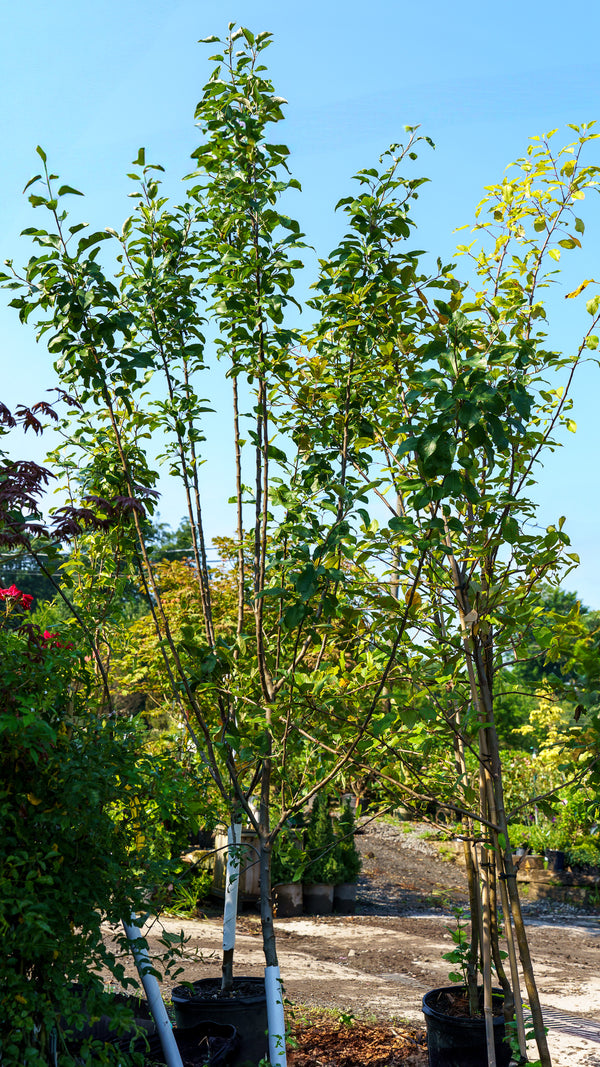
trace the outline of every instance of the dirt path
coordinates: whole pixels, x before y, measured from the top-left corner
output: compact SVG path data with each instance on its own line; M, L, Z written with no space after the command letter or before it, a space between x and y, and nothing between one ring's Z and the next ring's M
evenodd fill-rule
M430 988L447 983L448 966L440 955L451 947L451 916L441 903L443 899L465 900L465 883L462 868L440 860L435 847L414 833L403 834L379 823L358 839L365 861L359 889L359 914L349 917L280 919L276 921L279 957L287 995L295 1005L317 1006L367 1019L422 1022L421 1003L423 994ZM548 1008L549 1040L555 1067L600 1067L600 920L567 905L526 905L530 942L542 1004ZM162 919L164 928L173 933L182 929L189 938L184 966L187 980L220 974L220 925L217 917L200 920ZM247 912L240 917L236 947L236 973L260 976L264 965L258 914ZM159 929L148 931L151 945ZM574 1019L569 1025L565 1012Z

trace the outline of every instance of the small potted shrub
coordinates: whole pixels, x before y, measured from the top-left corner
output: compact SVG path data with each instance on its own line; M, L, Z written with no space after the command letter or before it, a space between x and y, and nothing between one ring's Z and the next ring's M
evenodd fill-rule
M548 846L550 837L550 827L548 823L544 822L543 823L531 825L529 837L532 855L526 857L525 864L526 868L543 869L545 852Z
M569 843L569 835L556 819L550 827L544 851L545 860L547 861L548 869L555 872L559 872L565 870L566 860L566 854Z
M302 914L303 908L303 893L302 880L304 872L304 856L299 839L295 832L284 830L277 839L273 848L271 863L272 889L276 917L291 917Z
M354 836L356 825L354 810L349 800L345 801L341 814L337 821L337 831L338 841L334 853L339 865L339 881L334 888L334 911L345 914L353 914L356 906L356 886L358 875L361 869L362 861L356 845Z
M318 794L315 799L307 827L305 844L306 860L303 891L305 910L312 914L330 914L333 908L334 885L341 881L341 867L335 854L336 842L331 815L328 806L328 798L324 795Z

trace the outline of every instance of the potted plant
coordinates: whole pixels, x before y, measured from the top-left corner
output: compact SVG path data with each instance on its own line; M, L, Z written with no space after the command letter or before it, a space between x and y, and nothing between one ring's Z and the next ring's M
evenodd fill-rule
M383 472L376 487L389 512L385 530L364 516L359 558L373 558L376 547L389 566L379 581L372 568L368 625L375 661L392 648L395 657L380 679L369 722L354 744L355 756L398 791L409 777L424 800L440 802L461 818L473 930L467 968L468 1010L475 1016L481 1011L480 977L489 1064L495 1063L494 967L507 1018L515 1016L521 1055L526 1055L519 959L542 1066L549 1067L550 1058L512 858L503 779L504 747L496 721L502 673L510 678L511 664L529 655L531 636L539 630L541 583L558 581L562 568L571 566L564 519L540 532L530 491L543 450L555 448L555 431L567 418L570 380L588 343L595 348L600 295L587 302L592 321L572 359L549 351L545 340L546 318L541 298L562 249L576 247L564 227L593 170L578 163L589 134L582 126L568 148L569 158L542 213L539 204L547 173L558 169L549 141L537 138L501 185L487 188L473 243L493 239L492 248L461 245L461 253L471 257L475 277L472 288L455 278L451 293L433 301L436 309L430 319L427 300L405 320L384 280L405 269L392 251L385 254L385 275L361 236L374 231L373 194L351 202L355 241L326 263L319 285L323 298L322 356L336 361L338 380L359 381L362 367L373 369L374 337L379 357L367 389L346 403L349 421L353 402L360 415L350 428L362 445L352 463L359 470L361 449L368 457L362 469L366 485L373 476L374 454L379 444ZM377 296L348 329L332 328L330 310L336 300L347 309L363 300L367 285ZM565 368L567 387L550 394L543 384ZM499 941L502 916L510 965L504 968ZM547 649L554 635L549 624L542 634ZM399 340L399 320L407 330ZM410 331L418 319L418 338Z
M550 871L559 872L565 870L567 850L569 845L569 835L566 831L565 827L561 825L558 819L554 819L550 825L547 839L544 850L544 856Z
M308 824L305 841L306 863L303 887L305 910L312 914L329 914L333 909L334 885L339 882L342 869L336 854L336 840L328 804L328 798L323 792L315 796Z
M472 975L472 948L468 932L470 913L457 906L453 911L456 922L455 928L449 928L455 947L442 957L454 966L448 976L453 985L430 990L423 998L423 1012L425 1016L430 1067L478 1067L486 1061L486 1024L483 1011L483 990L478 990L477 1012L473 1012L469 992ZM492 995L494 1054L496 1067L508 1067L513 1052L507 1039L503 1007L504 997L501 989L494 989Z
M334 887L334 911L346 914L354 914L356 901L357 878L363 864L356 845L354 836L356 825L354 809L349 799L345 799L341 814L338 819L336 828L338 840L334 852L339 865L338 880Z
M275 913L277 917L291 917L302 914L303 908L303 892L302 881L305 863L300 840L297 832L290 828L281 832L273 847L271 863L271 874Z

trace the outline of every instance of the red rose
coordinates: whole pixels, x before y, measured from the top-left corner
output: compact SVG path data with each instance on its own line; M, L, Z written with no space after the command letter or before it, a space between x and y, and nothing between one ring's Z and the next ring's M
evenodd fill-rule
M0 599L19 599L23 594L18 590L13 583L11 586L5 589L0 589Z
M13 604L22 606L25 610L29 609L34 599L32 595L24 593L17 588L13 583L11 586L4 589L0 589L0 600L12 602Z

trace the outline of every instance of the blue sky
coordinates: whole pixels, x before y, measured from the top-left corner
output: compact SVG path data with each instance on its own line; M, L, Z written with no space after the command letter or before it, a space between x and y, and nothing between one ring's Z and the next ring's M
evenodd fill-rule
M107 0L91 5L72 0L31 0L26 6L4 4L0 56L4 90L0 123L3 163L0 175L0 257L22 262L30 252L19 231L34 221L21 188L36 169L35 145L44 145L53 169L87 196L73 208L95 228L119 227L131 208L127 173L140 145L167 168L166 189L176 196L197 138L192 115L210 70L210 49L195 43L212 32L224 36L229 20L276 34L266 57L277 92L289 101L281 137L292 149L291 166L304 191L289 207L320 254L325 254L340 235L342 221L332 213L335 202L348 191L352 172L374 163L390 142L402 139L404 124L419 124L436 143L436 152L424 148L418 166L431 180L420 200L418 246L450 260L456 241L455 228L470 221L485 184L500 180L508 162L524 153L530 135L600 116L598 47L600 7L588 0L569 10L555 2L484 4L472 2L409 4L402 0L273 2ZM591 606L600 608L600 566L597 561L600 485L597 402L600 371L592 365L582 371L574 393L578 433L547 461L539 487L540 521L546 524L562 513L583 564L567 581ZM9 404L37 401L54 383L50 357L18 323L0 294L2 400ZM571 350L586 318L582 305L561 298L582 277L600 278L600 265L594 261L600 234L600 202L590 201L582 208L587 227L583 252L572 257L555 299L551 343ZM218 469L208 467L206 487L215 533L225 532L230 520L221 499ZM176 525L184 508L166 485L160 515Z

